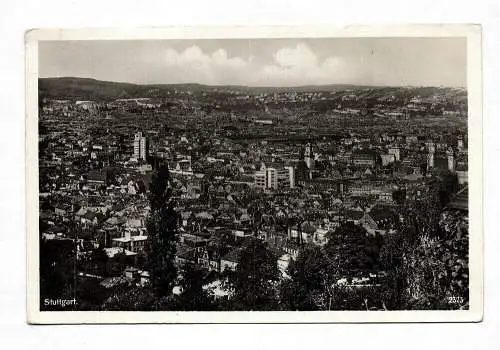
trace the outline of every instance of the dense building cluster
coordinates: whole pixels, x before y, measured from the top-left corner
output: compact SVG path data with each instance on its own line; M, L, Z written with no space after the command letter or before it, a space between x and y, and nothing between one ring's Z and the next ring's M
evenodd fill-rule
M371 237L397 236L402 221L401 206L425 200L430 187L436 180L451 174L458 178L459 190L466 191L468 178L466 92L454 89L364 88L303 91L299 90L269 91L206 87L191 88L173 87L167 90L152 89L142 96L87 100L82 96L61 98L42 93L39 113L40 237L46 243L68 244L76 249L77 260L90 262L78 264L80 280L93 279L106 289L122 288L124 284L148 285L149 272L145 266L150 243L146 222L150 211L149 194L152 174L160 164L168 164L169 186L177 215L178 238L175 261L181 271L187 265L200 267L213 275L211 286L217 286L219 295L226 293L217 282L224 271L236 270L242 252L249 241L259 239L274 252L283 278L287 275L287 268L305 246L324 246L337 228L348 223L361 227ZM379 283L383 268L356 277L348 283L360 285ZM106 255L107 271L92 270L92 252L100 248ZM454 207L466 216L467 207ZM347 283L345 278L340 278L338 284Z

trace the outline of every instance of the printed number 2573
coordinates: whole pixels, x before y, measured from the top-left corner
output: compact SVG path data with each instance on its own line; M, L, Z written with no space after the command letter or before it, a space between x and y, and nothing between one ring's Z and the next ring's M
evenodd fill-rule
M464 300L464 298L459 296L450 296L452 297L448 297L448 303L451 304L462 304Z

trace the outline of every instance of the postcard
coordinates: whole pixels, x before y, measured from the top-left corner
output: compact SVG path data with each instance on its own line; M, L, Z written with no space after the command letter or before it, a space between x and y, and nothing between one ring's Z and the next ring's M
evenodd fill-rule
M71 29L36 29L26 32L26 129L28 289L28 322L36 324L109 323L286 323L377 322L477 322L483 319L483 301L481 28L476 25L444 25L261 27L202 27Z

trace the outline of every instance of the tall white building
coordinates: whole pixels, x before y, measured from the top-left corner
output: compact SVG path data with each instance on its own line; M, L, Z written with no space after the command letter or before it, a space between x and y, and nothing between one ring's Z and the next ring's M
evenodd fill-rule
M147 155L147 140L145 136L143 136L142 132L139 132L135 134L134 141L134 157L139 160L139 159L142 160L146 161Z
M271 167L266 169L267 177L267 188L276 189L278 188L278 170L275 168L274 168Z
M140 142L140 159L144 160L145 161L147 157L147 142L146 137L141 137Z
M254 175L254 185L260 188L267 188L267 172L265 171L256 171Z
M294 168L290 166L280 168L272 167L265 167L265 169L262 169L254 174L254 182L257 187L270 189L289 188L295 188L295 172Z

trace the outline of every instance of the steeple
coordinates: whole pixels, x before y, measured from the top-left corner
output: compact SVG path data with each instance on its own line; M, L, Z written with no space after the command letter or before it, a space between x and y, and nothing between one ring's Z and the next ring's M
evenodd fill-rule
M314 156L311 145L310 143L307 143L305 149L304 156L304 160L308 168L308 169L312 170L314 169L315 161Z
M429 170L433 168L434 168L435 150L435 144L432 142L426 143L428 151L427 158L427 169Z
M447 157L448 161L448 169L450 172L454 172L455 170L455 160L453 148L449 147L446 152Z
M460 153L464 148L464 141L462 136L460 135L459 137L458 135L457 146Z

